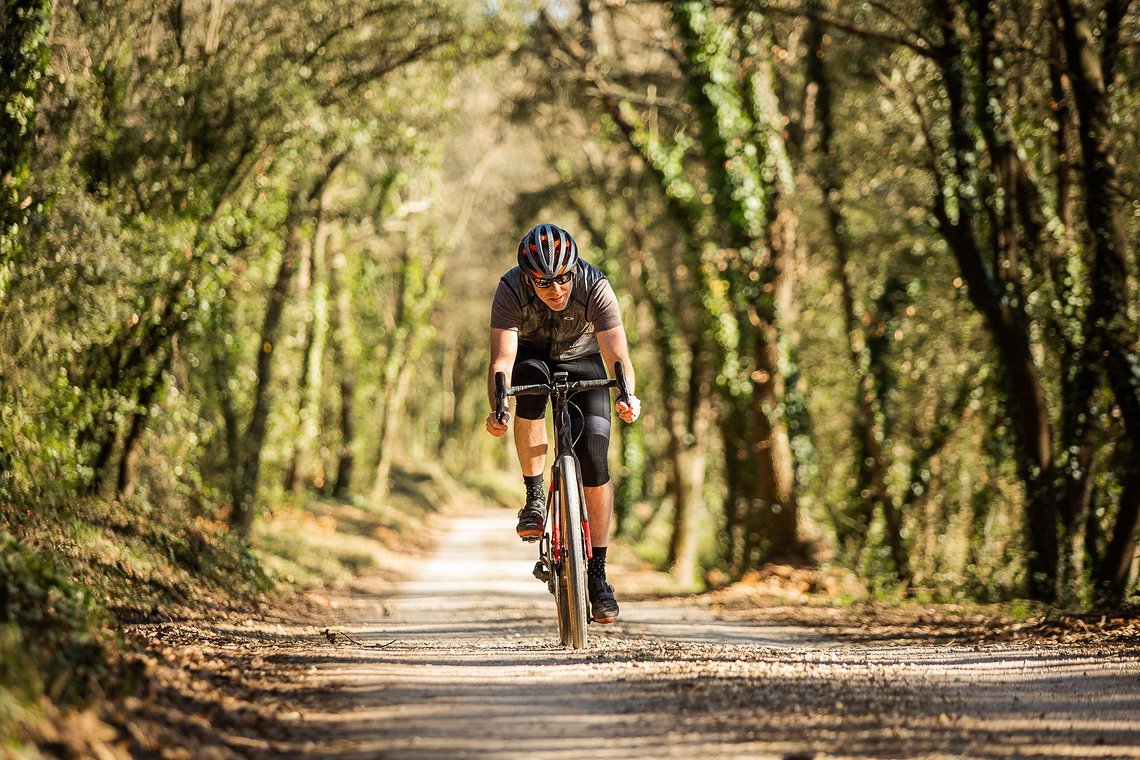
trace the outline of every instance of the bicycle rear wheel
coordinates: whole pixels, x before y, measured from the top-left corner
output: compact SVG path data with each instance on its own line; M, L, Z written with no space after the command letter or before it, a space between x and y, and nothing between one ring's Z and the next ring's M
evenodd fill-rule
M563 634L563 644L576 649L585 648L587 641L587 626L589 618L586 579L586 552L582 522L583 498L576 461L571 456L563 456L559 462L560 475L558 488L562 543L562 560L559 567L561 586L564 590L559 599L560 630ZM562 601L565 597L565 611Z

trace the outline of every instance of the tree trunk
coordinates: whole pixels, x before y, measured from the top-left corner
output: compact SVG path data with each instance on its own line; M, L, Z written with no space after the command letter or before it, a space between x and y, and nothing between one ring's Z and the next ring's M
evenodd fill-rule
M1097 604L1117 607L1126 596L1136 551L1137 528L1140 523L1140 478L1134 465L1121 476L1123 488L1118 505L1117 515L1112 534L1101 561L1095 567L1093 576L1094 594ZM1134 449L1132 456L1134 461L1138 456Z
M640 536L657 515L660 508L660 504L652 510L651 518L635 527L634 509L638 502L648 498L651 484L647 466L647 453L644 435L644 425L619 427L619 458L621 478L616 482L614 492L614 524L613 531L615 535L629 535L636 529L635 535Z
M120 458L116 489L117 498L121 503L133 497L137 486L137 467L141 454L141 443L151 412L152 407L160 395L165 382L165 375L169 370L174 354L174 349L167 351L159 366L140 391L137 401L137 406L123 444L123 450Z
M404 361L395 382L387 387L382 407L382 422L378 462L374 472L373 483L370 499L373 504L379 506L383 504L390 491L390 476L395 454L397 434L404 422L403 412L415 365L412 361Z
M252 412L241 443L240 459L242 463L239 486L230 527L243 536L248 535L254 517L255 503L260 477L261 459L269 413L270 390L273 379L273 357L280 335L280 323L286 300L297 266L297 259L304 244L302 236L308 219L316 212L317 203L328 180L348 153L343 152L328 156L327 162L308 189L297 188L294 192L285 221L285 243L274 285L268 295L266 308L259 339Z
M301 466L300 461L304 455L302 442L305 437L306 417L311 411L307 406L311 377L309 368L316 336L315 319L315 305L310 301L308 305L308 314L303 324L304 336L302 354L300 364L301 371L298 390L298 420L297 433L289 463L286 468L283 487L286 492L299 493L304 489L304 479L300 471ZM301 276L299 280L298 294L302 299L310 295L313 291L314 260L315 254L313 245L307 245L302 249ZM319 234L319 226L313 237L314 241Z
M435 450L438 461L448 460L448 444L452 439L456 418L456 383L457 354L461 349L458 341L454 335L449 335L441 348L442 360L440 370L440 380L441 386L439 420Z
M1126 431L1135 446L1140 446L1140 374L1131 366L1138 349L1135 327L1128 316L1129 294L1129 253L1128 228L1124 215L1126 196L1121 185L1114 147L1111 104L1090 29L1081 4L1072 0L1059 0L1068 70L1080 127L1079 132L1083 158L1081 176L1084 193L1086 219L1093 234L1094 250L1091 279L1092 302L1086 319L1095 345L1106 353L1109 384L1123 413ZM1089 351L1094 358L1099 352Z
M957 219L952 219L941 186L937 189L933 211L940 231L956 259L972 303L983 316L996 346L1003 383L1003 403L1012 423L1012 436L1017 459L1018 473L1025 486L1025 527L1029 554L1027 568L1030 596L1047 601L1055 599L1058 564L1057 503L1053 473L1051 422L1041 378L1034 359L1024 300L1006 294L1020 291L1017 272L1011 267L999 266L996 270L983 255L978 239L973 200L963 193L961 187L977 181L974 137L969 130L961 44L954 26L954 10L950 4L933 4L941 17L944 41L937 59L948 99L948 112L955 171L961 182L957 189Z
M712 416L710 385L702 360L704 349L699 339L690 346L691 353L685 430L677 443L678 448L673 465L677 472L674 482L674 496L675 512L669 554L673 575L684 584L692 583L696 575L700 517L705 513L704 494L707 438Z
M1128 231L1124 216L1125 196L1119 178L1112 133L1112 111L1104 73L1083 5L1073 0L1058 0L1067 65L1077 113L1082 154L1082 180L1087 221L1092 233L1094 254L1091 269L1091 301L1086 314L1084 364L1100 365L1102 360L1109 386L1122 413L1124 429L1132 450L1131 463L1119 478L1123 486L1116 525L1104 560L1100 563L1093 584L1106 595L1124 594L1135 548L1135 526L1140 484L1140 373L1134 368L1139 349L1136 328L1129 316L1129 254Z
M428 320L441 295L440 285L446 256L435 256L430 262L428 256L412 250L420 242L413 224L401 262L394 318L395 325L391 333L381 378L381 396L377 405L381 418L380 443L370 496L372 502L379 506L389 493L389 480L396 442L396 433L400 428L409 386L431 329Z
M631 226L631 255L639 265L643 293L649 305L656 329L657 356L664 399L670 468L668 491L674 508L666 564L682 583L692 583L696 572L697 526L703 508L704 456L704 433L708 423L708 388L703 376L702 353L704 349L699 338L686 347L679 319L679 286L671 266L660 267L654 257L647 256L642 226L635 224ZM687 379L679 370L688 359ZM693 404L699 404L703 416L697 417L698 410Z
M241 429L238 414L230 387L235 371L224 337L230 329L227 319L227 302L223 300L211 313L211 335L208 342L212 350L210 370L217 398L217 404L222 416L221 428L225 447L225 454L218 458L223 466L226 478L226 493L230 500L231 522L240 494L241 470Z
M354 396L355 392L355 372L350 363L350 349L353 339L353 324L351 312L351 290L343 280L346 259L343 252L338 252L331 260L327 277L330 290L330 299L335 309L335 325L332 332L331 343L332 359L338 379L338 386L340 405L340 445L338 453L336 473L332 493L335 498L345 499L349 496L354 466L356 449Z
M340 401L340 426L341 442L333 494L334 498L345 499L349 496L353 475L356 449L354 415L354 402L355 384L352 376L342 376L339 383Z
M770 39L761 27L743 36L735 24L724 24L716 9L700 2L673 2L670 9L680 47L677 58L684 76L694 122L687 136L702 165L690 171L684 162L675 161L658 133L644 125L632 106L614 95L586 48L567 41L548 11L540 17L570 58L579 65L585 77L600 90L608 114L657 179L668 210L693 244L691 272L699 283L702 327L714 340L721 370L727 381L721 418L727 467L726 520L731 530L743 526L747 552L742 556L735 549L735 537L729 537L725 552L749 566L764 559L766 548L779 547L782 555L799 549L793 463L785 418L783 364L776 356L786 352L775 303L791 281L781 282L782 256L792 253L773 242L794 230L789 217L778 230L780 195L790 193L792 178L772 89ZM754 64L746 70L737 65L742 57ZM740 454L743 467L735 466Z
M818 159L814 173L822 198L830 239L835 252L836 276L840 286L849 359L854 377L854 414L852 418L852 436L857 443L855 468L856 482L851 490L844 524L835 525L839 544L846 547L854 561L865 543L876 506L883 514L887 542L891 552L897 577L906 584L910 578L909 562L901 531L901 516L885 483L887 467L882 447L883 433L877 421L881 408L877 403L867 342L857 313L850 269L850 241L842 206L842 179L839 175L838 162L832 154L833 123L831 82L825 63L824 35L820 22L811 20L806 35L808 80L815 85L815 121L818 132Z
M1096 519L1090 512L1094 492L1093 483L1095 433L1094 422L1099 413L1094 395L1103 380L1103 373L1097 365L1082 363L1079 347L1074 339L1081 329L1076 316L1060 313L1051 327L1054 343L1060 346L1061 402L1060 439L1056 467L1060 481L1060 550L1059 569L1061 589L1079 590L1085 568L1096 556L1096 531L1088 532L1087 526ZM1072 115L1063 64L1060 15L1054 6L1048 61L1054 129L1056 197L1054 212L1063 232L1049 261L1048 272L1060 304L1073 304L1073 286L1076 279L1069 265L1078 257L1074 232L1076 215L1072 188L1071 129Z
M665 563L680 578L686 581L691 579L693 567L679 568L682 557L691 542L694 512L687 500L689 493L687 485L688 470L684 461L687 437L691 437L687 428L676 364L681 358L671 351L662 350L659 355L661 374L661 384L664 391L665 412L668 443L667 449L670 463L668 491L672 502L673 510L670 539ZM675 341L663 341L663 346L676 345Z
M320 489L325 483L321 460L314 453L315 444L320 432L322 412L324 351L328 341L329 321L329 288L325 262L328 230L321 220L326 203L323 198L317 209L316 224L305 262L306 277L301 290L311 292L311 315L305 324L306 335L301 364L301 375L298 392L299 406L299 422L296 441L285 481L285 490L298 493L303 490L307 480Z
M303 492L305 479L302 469L301 461L305 455L303 440L306 435L304 428L307 424L306 418L312 411L307 404L311 379L308 369L315 339L313 325L309 323L305 325L305 338L300 365L302 369L298 390L298 398L299 402L297 435L283 481L283 490L293 493Z
M751 478L745 480L753 487L747 495L748 515L746 522L747 545L752 549L744 554L747 567L751 568L772 560L790 562L802 561L802 548L798 531L798 514L792 467L792 453L786 427L773 411L779 408L784 397L784 379L777 369L777 347L771 343L775 336L770 332L766 340L758 337L755 341L754 364L747 418L750 422L751 438L749 442Z
M93 496L101 493L110 473L111 461L118 443L120 432L119 427L112 423L107 423L104 427L95 429L99 435L98 444L95 455L91 460L91 467L92 473L85 489L86 493Z
M252 413L241 442L240 457L242 464L238 490L231 527L241 535L247 535L252 525L261 465L261 457L269 414L270 385L273 381L273 356L278 344L281 317L303 243L302 236L305 213L308 205L299 191L294 194L286 221L286 240L274 284L268 295L258 346Z
M739 578L749 567L746 557L751 553L752 542L759 540L759 536L751 537L748 533L747 519L750 508L746 494L750 491L747 481L753 479L749 461L749 441L746 410L734 406L727 392L722 392L718 420L724 460L724 491L723 509L725 525L724 560L733 578Z
M732 63L725 46L729 44L715 17L701 3L679 2L673 4L673 15L683 47L691 95L700 130L718 244L731 250L735 258L726 269L727 305L711 305L709 318L716 325L724 317L720 310L729 307L738 332L735 344L717 331L726 358L740 365L725 368L733 387L728 389L730 408L744 415L746 431L734 419L725 443L735 440L747 464L739 482L744 508L742 571L774 558L793 560L801 555L792 454L785 412L786 381L780 360L784 341L780 322L793 284L788 262L793 251L794 219L783 205L790 189L786 154L778 123L765 34L759 26L754 31L764 43L752 39L740 40L757 64L747 79L747 98L726 87ZM744 205L744 187L751 184L759 202L755 207ZM751 157L742 150L746 140L757 150Z

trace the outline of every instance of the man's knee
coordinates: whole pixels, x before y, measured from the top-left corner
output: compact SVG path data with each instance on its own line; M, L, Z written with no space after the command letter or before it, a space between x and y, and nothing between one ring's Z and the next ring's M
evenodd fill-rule
M608 449L610 433L610 423L607 419L591 415L585 418L583 429L576 448L581 465L583 486L588 487L596 487L604 485L610 480L608 465Z
M526 359L515 363L512 373L511 385L524 385L548 383L551 379L549 370L545 363L536 359ZM548 397L539 395L525 395L516 397L515 406L516 418L528 420L544 420Z

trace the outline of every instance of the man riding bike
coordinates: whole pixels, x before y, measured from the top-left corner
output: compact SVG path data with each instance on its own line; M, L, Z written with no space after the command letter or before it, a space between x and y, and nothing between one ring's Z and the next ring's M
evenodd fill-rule
M631 403L618 402L614 409L627 424L637 420L641 403L634 394L635 378L617 299L603 272L579 258L577 245L568 232L552 224L538 224L525 235L518 246L518 265L501 277L492 305L490 328L491 353L488 377L488 396L492 411L486 419L486 429L497 438L507 432L507 420L499 421L494 411L496 372L506 372L508 385L550 383L555 372L567 372L570 380L604 379L616 360L624 363ZM594 621L607 624L618 620L619 608L611 586L606 582L605 564L613 505L613 488L608 469L610 418L608 390L598 389L580 393L573 402L582 412L570 414L575 452L580 461L593 555L588 562L588 593ZM543 477L548 444L545 416L546 396L523 396L516 399L514 438L526 490L526 501L518 515L517 534L525 541L537 541L543 534L547 512Z

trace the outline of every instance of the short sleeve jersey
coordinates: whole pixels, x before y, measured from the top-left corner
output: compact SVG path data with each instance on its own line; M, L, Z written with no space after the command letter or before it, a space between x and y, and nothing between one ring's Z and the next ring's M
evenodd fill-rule
M501 277L492 305L491 328L519 331L519 345L560 362L600 352L595 333L620 326L622 321L616 296L604 273L592 265L580 260L575 270L569 305L562 311L556 313L543 303L517 266Z

